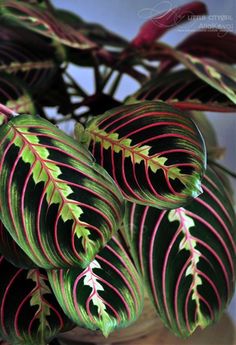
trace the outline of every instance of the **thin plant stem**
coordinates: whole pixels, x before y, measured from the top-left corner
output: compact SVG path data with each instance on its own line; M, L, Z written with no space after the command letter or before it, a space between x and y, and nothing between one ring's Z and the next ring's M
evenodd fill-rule
M102 90L103 90L113 74L115 70L111 68L110 70L104 78L102 84Z
M75 90L79 91L78 92L78 96L82 96L83 98L87 98L88 96L87 94L82 88L66 70L65 72L64 72L66 76L70 81Z
M95 54L93 53L92 52L92 56L94 63L94 67L93 65L94 70L94 74L95 88L95 92L97 93L101 93L103 89L102 84L103 86L103 79L99 69L99 62Z
M213 165L217 167L223 171L227 174L234 178L236 178L236 172L234 172L229 169L225 167L219 163L213 160L209 159L208 158L208 162Z
M113 96L115 93L120 83L122 77L122 73L120 71L114 80L112 84L108 93L111 96Z

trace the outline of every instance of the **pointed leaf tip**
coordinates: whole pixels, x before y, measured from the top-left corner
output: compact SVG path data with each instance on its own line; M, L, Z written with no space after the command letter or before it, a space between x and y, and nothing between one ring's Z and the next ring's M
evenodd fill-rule
M91 139L89 147L97 162L105 168L120 188L125 198L130 201L159 208L175 208L183 205L201 193L200 183L206 167L206 151L203 139L197 128L191 120L189 116L163 102L153 101L141 101L137 103L123 105L94 118L86 127Z

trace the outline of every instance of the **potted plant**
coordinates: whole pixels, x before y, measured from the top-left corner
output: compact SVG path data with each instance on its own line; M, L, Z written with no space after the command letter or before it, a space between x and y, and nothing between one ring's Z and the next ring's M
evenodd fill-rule
M0 235L0 335L11 344L40 344L57 343L56 337L76 326L94 331L99 329L106 338L113 330L127 327L136 321L142 312L144 297L144 286L158 316L176 336L188 337L198 328L204 328L218 320L232 298L235 284L236 221L230 188L223 172L230 172L216 161L222 153L213 132L202 111L231 112L235 110L235 71L232 66L236 59L233 47L236 41L234 33L217 30L195 31L174 49L158 40L165 31L197 15L208 13L203 2L193 2L169 11L146 22L133 40L129 42L100 25L88 23L70 12L57 9L48 0L1 0L0 63L0 144ZM75 80L68 70L69 63L93 68L96 91L90 96L83 88L83 80ZM129 75L141 84L138 90L122 101L114 96L123 74ZM75 128L74 135L68 135L58 127L71 120ZM76 327L74 342L82 340Z

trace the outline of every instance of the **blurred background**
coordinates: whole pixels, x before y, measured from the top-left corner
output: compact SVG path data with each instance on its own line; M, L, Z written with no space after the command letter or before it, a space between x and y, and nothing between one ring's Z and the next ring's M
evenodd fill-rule
M78 0L52 0L55 6L69 10L79 15L85 20L89 22L97 22L103 25L112 31L128 39L132 39L136 34L143 23L150 18L173 8L189 2L185 0L98 0L88 0L84 1ZM161 41L165 42L171 45L175 45L194 30L214 27L234 32L236 32L236 0L206 0L205 3L207 5L209 14L194 21L192 21L174 28L161 37ZM224 113L209 113L208 116L218 134L219 146L227 148L222 163L232 170L236 172L236 114ZM75 68L71 65L72 74L79 79L83 79L82 85L89 91L93 92L92 73L88 68ZM130 94L138 88L138 83L129 77L125 76L122 80L122 84L118 91L117 95L119 99L123 99L126 95ZM236 192L236 180L231 179L235 190ZM236 47L231 48L236 50Z
M128 39L132 39L136 34L143 23L150 18L180 5L189 2L185 0L101 0L88 0L84 1L80 0L53 0L54 5L61 8L67 9L77 14L87 21L100 23L111 31L115 32ZM190 33L198 29L210 28L215 27L219 29L236 32L236 0L206 0L205 3L207 5L209 14L194 21L179 26L174 28L161 37L162 41L174 46ZM208 117L216 130L220 146L227 148L221 163L225 165L230 169L236 172L236 114L224 113L208 113ZM72 75L82 81L82 84L88 91L93 92L93 77L91 71L87 68L77 68L70 66ZM129 94L133 93L139 86L134 80L128 77L123 77L121 87L117 95L120 100ZM204 343L205 339L200 345L211 344L219 344L224 345L229 344L236 344L236 331L231 326L231 342L225 342L218 337L219 342L215 342L216 337L211 341ZM229 313L229 317L236 326L236 296L228 307ZM219 337L227 331L225 324L218 331ZM236 179L231 179L235 191L236 193ZM236 47L231 48L236 50Z

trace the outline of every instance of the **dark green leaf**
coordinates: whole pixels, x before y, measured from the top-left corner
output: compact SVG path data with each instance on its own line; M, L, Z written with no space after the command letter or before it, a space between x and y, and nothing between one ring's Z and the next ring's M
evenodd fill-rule
M166 47L166 53L172 56L180 62L202 80L204 81L223 94L234 103L236 103L236 70L232 66L212 60L208 60L203 58L199 58L183 52L175 50L170 47Z
M236 36L233 32L221 30L216 28L206 28L202 31L193 32L192 34L187 37L184 41L177 45L176 49L183 52L199 57L205 57L230 64L234 64L236 61L236 50L231 48L236 45ZM169 59L162 61L159 67L159 71L164 72L169 70L174 67L178 62L174 59Z
M197 327L203 328L218 320L231 299L233 295L235 283L236 257L236 219L232 205L223 188L221 182L212 170L208 170L202 182L203 193L184 208L179 208L170 211L166 210L161 211L151 207L127 203L125 219L125 228L137 264L144 277L151 297L158 313L166 325L177 335L188 336L194 332Z
M193 73L187 70L183 70L171 73L164 76L155 76L138 90L134 95L134 97L140 100L162 100L168 103L172 104L176 107L181 109L196 110L231 112L236 109L236 105L223 94Z
M17 267L28 269L29 268L36 268L35 264L25 253L13 239L6 228L0 220L0 253L12 264Z
M61 21L70 25L75 29L80 31L83 35L100 46L105 46L123 48L128 44L127 40L116 34L107 30L106 28L99 24L86 22L79 17L73 13L65 10L60 9L56 9L56 15Z
M84 148L49 122L41 118L28 115L23 115L13 118L0 128L0 185L1 217L4 224L14 239L38 267L52 268L78 266L85 267L91 262L98 251L102 249L118 228L123 215L123 199L118 189L106 171L96 164L88 150Z
M14 20L21 25L25 26L29 29L35 31L40 34L44 36L48 37L70 47L82 49L92 49L96 47L96 44L95 44L84 36L80 31L75 29L70 25L61 21L51 12L41 8L41 6L33 4L26 4L25 1L7 0L1 0L2 12L5 16L7 16L10 20Z
M115 329L125 327L135 321L142 311L143 301L143 284L132 263L126 252L117 239L113 238L100 253L96 255L95 260L84 270L76 268L63 270L64 269L48 271L49 280L53 290L64 312L77 324L92 330L100 329L106 337Z
M56 336L59 332L72 327L72 322L68 320L62 311L51 290L46 273L37 269L25 270L21 268L17 268L9 263L2 255L0 258L0 275L1 279L0 290L0 333L3 338L12 344L23 345L45 345Z
M200 182L204 171L205 161L205 147L198 130L188 116L178 110L163 102L151 101L144 101L115 108L95 118L88 124L87 133L90 137L90 148L98 163L102 165L109 173L122 191L124 196L127 200L160 208L175 208L183 205L201 192Z
M21 81L16 77L3 72L0 72L0 103L2 103L12 110L17 113L26 113L35 114L35 108L33 100L28 88L26 84Z

